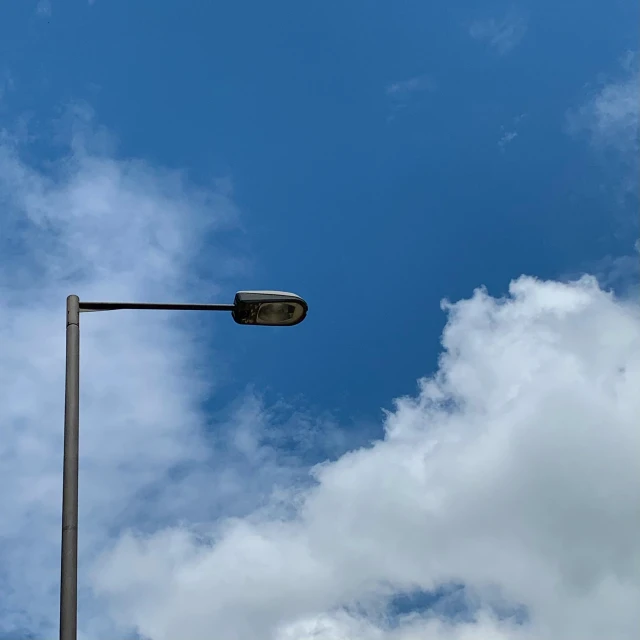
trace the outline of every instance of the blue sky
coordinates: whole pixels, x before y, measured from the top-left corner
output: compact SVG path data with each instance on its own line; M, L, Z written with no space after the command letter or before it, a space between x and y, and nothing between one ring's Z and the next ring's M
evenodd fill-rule
M580 5L554 3L294 2L209 3L41 0L4 2L0 10L0 200L4 205L0 252L4 355L6 454L20 470L4 509L15 517L0 566L0 631L55 635L55 566L60 424L34 427L44 417L61 414L62 335L57 324L68 292L85 297L230 301L236 289L280 289L300 293L310 302L309 318L293 330L248 330L223 317L88 316L83 337L83 413L98 426L86 441L84 574L81 625L87 639L114 632L158 640L188 633L196 640L213 624L230 638L308 639L385 639L441 638L450 614L430 607L451 584L461 585L469 615L454 628L455 637L587 638L585 629L609 629L612 638L629 638L638 613L624 609L589 618L590 598L623 601L640 590L638 571L626 583L603 559L598 579L575 597L573 585L597 569L569 564L554 578L540 570L539 588L529 592L516 576L480 563L501 547L513 552L490 565L519 567L520 574L561 565L554 544L565 514L581 501L583 462L567 479L558 460L577 457L573 438L586 440L598 470L621 469L609 488L632 496L638 478L619 460L638 443L631 433L633 377L610 382L618 390L590 410L616 416L620 449L601 455L601 431L587 428L585 389L600 389L610 370L638 372L637 278L638 274L638 5L630 0ZM242 594L221 613L205 603L223 588L209 576L224 568L242 574L258 538L277 557L300 563L269 608L260 582L278 574L269 562L227 592ZM336 524L330 538L368 538L332 500L341 494L376 534L369 547L329 549L322 512ZM557 491L566 501L534 541L524 524ZM515 493L497 507L490 488L498 481L518 486L528 499L517 526L503 519L521 501ZM633 525L628 501L581 516L614 521L622 539ZM543 595L553 585L564 595L575 625L567 626ZM441 541L442 562L421 566L419 539ZM567 438L545 449L549 426L570 421ZM557 371L565 405L540 390ZM526 475L527 464L550 466L550 485ZM198 573L202 605L195 605L186 576ZM395 547L409 549L393 566L381 561ZM176 553L172 567L148 564L168 555L163 543ZM383 533L385 521L406 518L405 529ZM424 520L422 497L443 512ZM627 546L593 536L593 549ZM297 599L296 580L318 587ZM333 571L331 580L310 567L316 560ZM387 513L370 506L388 490ZM207 559L195 531L202 531L213 554ZM465 547L458 557L447 549L448 538ZM17 345L34 350L27 367ZM455 538L468 525L479 538ZM421 472L417 452L432 459ZM241 602L247 620L232 614Z

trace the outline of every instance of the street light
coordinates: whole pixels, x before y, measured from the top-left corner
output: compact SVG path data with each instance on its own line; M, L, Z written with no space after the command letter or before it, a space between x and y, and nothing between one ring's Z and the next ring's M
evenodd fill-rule
M252 324L272 326L277 325L291 326L297 324L303 320L307 312L307 305L299 296L289 293L273 291L243 291L236 293L232 315L235 321L241 324Z
M81 302L76 294L67 297L64 437L60 600L60 640L77 640L77 567L78 545L78 480L79 458L79 320L81 312L90 312L120 310L178 310L201 311L229 311L236 323L247 325L278 326L293 326L303 321L308 311L307 303L295 294L276 291L241 291L236 294L233 304L118 303L100 302Z

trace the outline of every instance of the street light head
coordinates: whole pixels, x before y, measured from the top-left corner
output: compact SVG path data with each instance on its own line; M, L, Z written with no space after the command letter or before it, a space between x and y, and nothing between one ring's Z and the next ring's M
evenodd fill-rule
M291 326L299 323L305 318L308 308L307 303L300 297L291 293L276 291L241 291L236 294L232 314L233 319L240 324L248 324L270 326Z

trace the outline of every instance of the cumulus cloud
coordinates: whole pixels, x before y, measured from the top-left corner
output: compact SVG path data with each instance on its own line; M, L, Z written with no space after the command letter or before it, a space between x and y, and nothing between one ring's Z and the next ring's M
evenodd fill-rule
M419 382L418 393L398 399L383 418L384 435L370 444L335 456L336 438L330 461L310 467L280 447L285 433L304 431L299 448L312 447L336 429L288 407L268 408L252 393L228 410L221 434L201 408L215 374L202 360L196 334L170 315L116 313L83 315L82 344L80 622L83 639L137 635L146 639L311 640L477 640L489 637L513 640L632 639L640 623L639 458L640 309L601 290L591 277L565 285L522 277L512 283L509 297L497 300L480 288L470 299L442 305L448 315L437 372ZM86 299L179 299L203 290L191 276L191 259L204 239L215 247L215 231L232 224L236 214L227 194L192 188L181 175L105 153L86 125L75 127L70 151L53 163L36 168L7 136L0 148L0 197L3 207L0 284L0 402L1 454L0 632L54 636L57 614L65 295L74 291Z
M510 11L504 18L499 20L494 18L476 21L470 26L469 31L470 36L479 41L484 41L498 53L503 55L511 51L521 42L525 35L527 30L527 20L521 15L514 11Z
M215 633L228 639L311 640L400 640L500 638L548 640L635 637L640 620L636 605L640 592L640 546L636 533L640 525L637 415L640 408L640 311L600 290L593 277L565 285L524 277L512 282L508 299L495 299L479 289L471 299L444 306L450 316L443 337L443 352L436 375L421 380L418 395L398 399L385 417L385 438L310 470L316 484L292 493L288 516L267 507L247 517L223 519L196 534L187 527L166 528L149 535L125 534L97 565L93 584L118 622L153 640L186 637L205 640ZM470 616L454 621L431 608L393 613L392 601L400 594L427 593L451 583L463 584Z

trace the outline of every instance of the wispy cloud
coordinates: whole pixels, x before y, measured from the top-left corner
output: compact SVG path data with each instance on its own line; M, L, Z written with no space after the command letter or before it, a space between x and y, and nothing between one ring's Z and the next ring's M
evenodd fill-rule
M499 148L504 151L507 145L511 143L519 134L515 131L504 131L498 143Z
M567 116L568 129L571 133L588 132L593 143L601 147L612 147L624 153L637 154L640 142L639 135L640 107L640 67L638 63L638 54L634 52L626 55L622 65L622 72L617 79L605 83L599 87L579 109L570 111Z
M417 97L434 91L436 87L434 79L430 76L425 74L394 82L388 85L385 91L391 102L391 114L388 119L393 120L397 113L407 108L410 103L415 102Z
M216 288L202 287L187 274L203 240L215 241L215 230L231 226L236 214L227 196L189 186L179 173L159 170L140 161L118 160L101 151L103 136L95 137L89 120L76 118L70 152L42 172L22 160L22 143L6 133L0 146L0 199L3 203L0 242L0 334L3 347L0 368L0 483L4 487L0 497L0 538L0 634L28 629L43 637L52 637L56 611L59 552L62 371L64 367L64 298L71 292L87 299L190 299L196 289L205 302ZM139 317L127 313L108 316L93 313L83 326L82 434L81 549L81 592L83 628L91 625L92 607L86 569L117 528L135 523L136 503L144 493L147 512L154 509L153 494L177 463L186 464L203 459L198 405L208 387L195 369L198 349L184 329L160 313ZM223 260L211 248L212 269ZM215 371L206 374L215 381Z
M613 289L619 292L627 298L638 299L640 291L640 240L636 240L633 248L633 252L627 255L619 256L607 256L599 261L594 267L594 272L603 288Z
M36 6L36 15L43 17L50 17L52 14L52 6L50 0L39 0Z
M505 126L501 127L502 134L498 142L498 146L503 153L509 144L519 136L518 127L527 114L523 113L513 119L509 126Z
M486 42L496 51L501 55L508 53L520 43L524 37L527 31L527 19L522 15L514 10L511 10L504 18L500 19L491 18L474 22L469 29L470 36L477 40Z
M629 52L623 57L621 66L615 76L599 83L595 89L590 89L588 97L582 105L567 112L566 119L566 130L569 134L578 138L583 137L589 141L593 150L604 162L606 169L615 184L614 188L618 212L624 215L623 226L628 227L630 220L636 237L638 228L637 206L640 195L640 188L638 176L640 171L640 66L637 52Z
M6 69L0 72L0 107L6 94L14 89L14 82L12 74Z
M393 98L402 100L406 99L417 92L430 91L434 90L435 84L432 78L427 75L420 75L405 80L394 82L387 86L386 93Z

